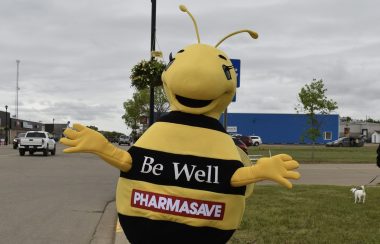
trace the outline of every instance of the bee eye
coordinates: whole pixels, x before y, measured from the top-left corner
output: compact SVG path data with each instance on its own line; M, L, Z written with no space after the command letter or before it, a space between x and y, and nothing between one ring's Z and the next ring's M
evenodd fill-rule
M218 55L218 57L222 59L227 60L227 58L226 57L222 55Z
M230 71L231 67L230 66L222 65L222 68L224 72L227 79L227 80L231 80L232 79Z

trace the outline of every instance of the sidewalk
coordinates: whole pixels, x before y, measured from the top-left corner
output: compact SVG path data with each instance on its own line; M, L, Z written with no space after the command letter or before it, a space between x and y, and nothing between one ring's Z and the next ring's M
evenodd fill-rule
M117 221L115 236L114 244L127 244L131 243L126 239L126 237L122 229L118 220Z
M11 143L7 145L1 144L0 145L0 149L13 149L13 144Z

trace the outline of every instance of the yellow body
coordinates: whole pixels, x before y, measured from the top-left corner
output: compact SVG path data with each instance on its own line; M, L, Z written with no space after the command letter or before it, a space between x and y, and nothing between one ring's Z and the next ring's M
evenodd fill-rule
M226 230L237 229L243 215L245 203L245 194L241 195L225 194L209 191L176 186L160 185L147 182L140 180L127 179L121 177L118 182L117 195L117 208L119 213L130 216L146 216L151 219L172 221L193 226L207 226ZM224 133L218 131L186 125L163 122L157 122L150 127L134 145L134 147L173 154L178 156L185 155L190 155L201 158L209 158L235 161L240 162L240 156L230 136ZM138 208L131 207L131 195L132 189L138 189L144 191L148 191L171 196L178 196L195 199L202 199L202 201L212 201L225 203L226 209L225 209L223 221L217 220L201 219L157 212ZM154 163L163 163L163 170L173 170L170 162L155 161ZM139 171L142 167L139 162ZM188 167L192 164L187 163Z

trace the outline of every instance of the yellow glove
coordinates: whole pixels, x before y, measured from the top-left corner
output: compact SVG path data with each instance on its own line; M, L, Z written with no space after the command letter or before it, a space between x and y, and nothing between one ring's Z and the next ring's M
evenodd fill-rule
M75 153L80 152L93 153L99 156L104 160L110 164L125 172L129 171L132 165L132 159L129 153L116 147L109 142L102 134L82 125L78 124L74 124L73 127L75 130L69 128L64 131L65 138L61 138L60 143L61 143L70 147L70 148L63 149L65 153Z
M293 171L289 171L300 167L297 161L293 160L291 156L284 154L280 154L269 158L263 158L259 159L255 165L248 167L243 167L238 169L234 174L231 179L231 185L235 187L243 186L247 184L264 180L271 180L276 182L290 189L292 186L291 182L286 179L300 179L300 173Z
M241 149L237 146L236 147L237 151L238 150L240 157L240 159L244 166L252 166L252 163L250 159L246 153ZM254 189L254 185L252 182L251 184L247 184L246 187L245 197L247 198L252 195Z

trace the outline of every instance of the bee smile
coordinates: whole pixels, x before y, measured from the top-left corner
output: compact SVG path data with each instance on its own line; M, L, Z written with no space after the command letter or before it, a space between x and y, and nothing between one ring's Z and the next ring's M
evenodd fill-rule
M213 100L198 100L184 97L177 95L176 96L176 100L177 98L178 102L185 106L195 108L199 108L204 107L210 104Z

